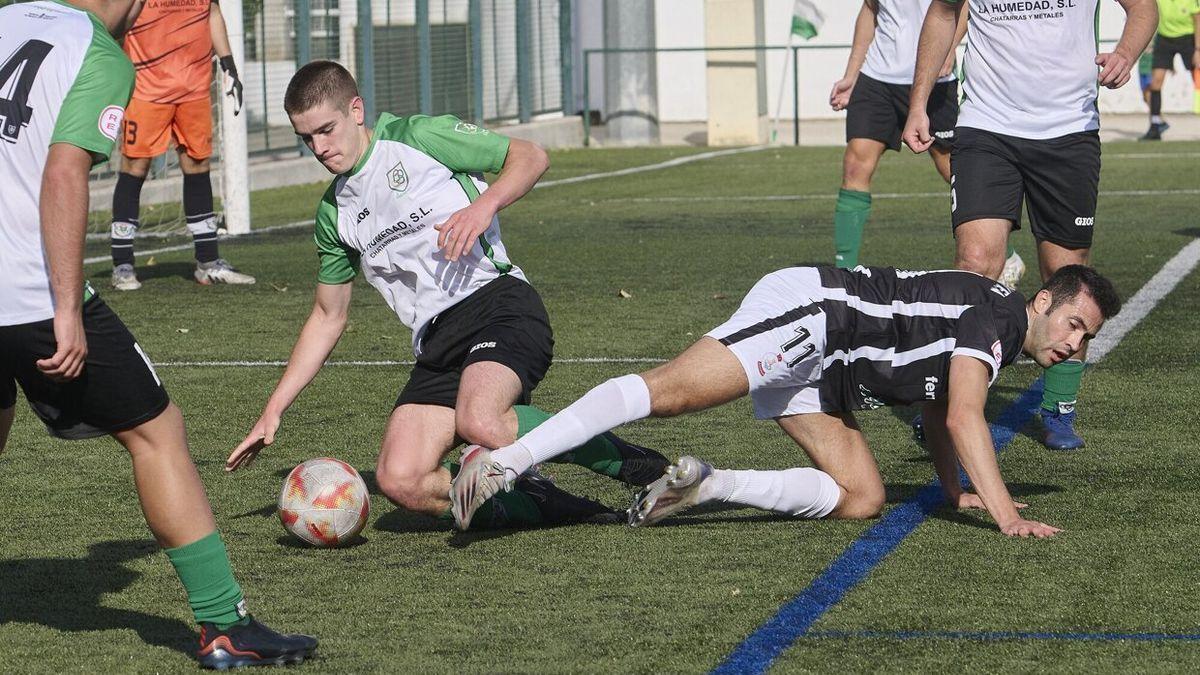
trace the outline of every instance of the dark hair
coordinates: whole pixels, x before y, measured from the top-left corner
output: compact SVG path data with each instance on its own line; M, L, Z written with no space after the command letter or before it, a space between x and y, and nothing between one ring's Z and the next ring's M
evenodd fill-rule
M1081 292L1087 292L1097 304L1104 319L1110 319L1121 310L1121 302L1111 282L1091 267L1077 264L1064 266L1056 271L1044 284L1041 290L1048 290L1051 295L1051 304L1046 313L1052 312L1058 307L1072 300Z
M300 68L291 79L284 95L284 109L289 114L302 113L328 101L339 109L347 107L350 101L359 95L356 83L352 75L342 66L334 61L318 60L309 63Z

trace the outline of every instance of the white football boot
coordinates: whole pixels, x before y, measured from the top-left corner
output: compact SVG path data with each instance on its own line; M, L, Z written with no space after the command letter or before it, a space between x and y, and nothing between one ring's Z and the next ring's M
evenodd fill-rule
M224 259L220 258L208 263L197 263L197 267L194 273L194 277L198 284L209 285L220 283L235 285L248 285L256 283L256 279L252 276L239 272Z
M510 491L516 475L493 460L491 451L479 445L471 445L464 449L458 474L452 481L450 489L451 510L456 526L459 530L466 531L476 510L485 502L501 491Z
M142 285L138 279L133 265L127 263L118 265L113 269L111 279L111 285L115 290L124 291L131 291L140 289Z
M1027 269L1022 259L1015 250L1012 255L1007 258L999 280L1003 284L1012 290L1016 290L1018 284Z
M700 495L701 484L712 476L713 472L712 466L692 456L683 456L674 464L668 467L664 475L649 485L635 497L635 503L628 513L630 525L636 527L649 526L667 517L692 507L702 502Z

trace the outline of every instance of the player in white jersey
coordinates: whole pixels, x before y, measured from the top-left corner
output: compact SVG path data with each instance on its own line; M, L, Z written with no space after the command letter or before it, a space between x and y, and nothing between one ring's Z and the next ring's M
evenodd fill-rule
M858 265L864 229L871 210L870 186L879 162L886 150L898 151L901 146L900 136L906 120L920 27L931 0L864 0L856 21L851 51L843 77L833 84L829 102L834 111L846 110L846 149L844 154L842 183L836 201L834 219L835 265L848 269ZM927 108L935 141L929 152L936 169L947 182L950 178L950 156L959 106L957 82L954 73L955 58L952 51L944 63ZM1011 249L1003 281L1012 288L1024 271L1023 260ZM965 33L966 23L962 22L953 42L957 44Z
M297 134L335 177L318 206L315 236L320 264L314 308L294 347L288 366L255 427L230 456L226 468L234 471L273 441L283 413L318 372L345 328L354 277L361 273L411 331L416 365L398 397L382 442L376 476L382 492L402 507L435 516L447 513L451 468L442 464L458 441L504 445L550 416L527 403L551 363L553 341L547 310L520 268L512 263L501 240L497 212L529 192L549 164L545 152L532 143L500 136L453 117L381 115L373 129L365 127L363 104L352 76L336 62L317 61L300 68L288 86L284 104ZM565 521L563 510L584 518L613 516L612 510L523 478L517 493L504 496L484 525L514 525ZM605 434L574 450L571 461L638 486L654 481L669 462L659 454ZM490 188L480 177L485 171L499 175ZM529 491L539 490L538 505L529 499Z
M17 384L51 435L70 440L110 434L130 452L140 504L149 527L178 572L201 632L199 658L203 665L216 668L303 661L318 645L312 637L278 634L249 617L198 473L190 458L182 416L167 395L144 352L120 320L84 281L82 257L88 210L88 171L111 154L134 83L134 68L115 40L132 22L142 5L134 0L39 1L0 6L0 175L0 298L0 452L14 420Z
M937 0L930 6L921 35L904 142L915 152L925 152L933 142L924 108L940 65L950 49L962 3L969 2L969 44L964 62L964 95L951 162L952 227L956 240L956 267L999 278L1010 232L1020 228L1022 202L1026 206L1038 253L1043 281L1064 265L1087 264L1093 237L1100 170L1098 86L1122 87L1154 31L1158 15L1154 0L1118 0L1128 14L1120 40L1112 52L1098 53L1098 0L1036 0L1015 3L990 0ZM1085 349L1047 370L1041 413L1046 447L1063 450L1080 448L1084 442L1074 428L1076 400L1084 367Z
M668 363L640 375L626 375L601 384L541 426L505 448L471 450L451 488L456 519L461 527L470 522L475 506L492 494L506 489L508 479L594 433L648 416L668 417L718 406L749 395L757 419L771 419L804 450L815 466L776 471L718 471L693 457L684 457L639 497L630 513L631 525L648 525L686 507L712 499L756 507L805 518L873 519L883 509L885 485L852 411L890 405L923 405L928 422L934 464L948 502L957 508L986 508L1006 536L1053 536L1059 529L1021 517L1003 482L984 413L988 390L1000 371L1024 353L1045 366L1062 360L1093 336L1121 305L1110 283L1089 267L1069 265L1058 272L1029 302L1005 286L980 275L961 271L908 272L887 268L792 267L767 275L750 290L733 316ZM958 462L969 476L976 493L961 490Z

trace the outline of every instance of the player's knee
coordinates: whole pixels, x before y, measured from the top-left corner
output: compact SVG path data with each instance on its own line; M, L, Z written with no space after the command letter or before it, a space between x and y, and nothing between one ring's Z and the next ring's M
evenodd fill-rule
M967 243L959 246L956 253L955 265L957 269L973 272L994 279L998 277L1003 269L1004 261L1003 250L998 254L986 246Z
M424 476L401 467L388 467L382 464L377 467L376 480L380 490L388 499L398 506L411 510L420 511L427 500L422 492L424 481Z
M515 440L515 434L507 428L502 417L491 414L473 411L468 409L456 411L456 434L466 442L493 449L508 445Z
M864 189L869 186L875 167L875 162L853 155L847 155L844 161L843 174L843 185L850 188Z
M860 488L845 491L840 502L832 515L836 518L857 520L862 519L872 519L880 516L885 502L885 493L883 487L880 485L867 488Z

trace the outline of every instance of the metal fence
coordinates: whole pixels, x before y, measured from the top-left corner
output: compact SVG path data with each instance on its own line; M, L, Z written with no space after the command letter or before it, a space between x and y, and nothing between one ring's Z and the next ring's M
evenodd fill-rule
M294 149L297 145L282 107L283 92L297 67L314 59L335 59L350 69L357 78L370 117L383 110L399 114L451 114L481 123L526 121L543 114L562 111L570 95L570 0L246 0L244 6L246 107L251 154Z

